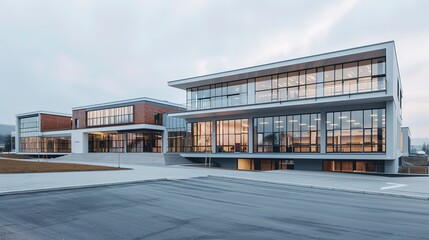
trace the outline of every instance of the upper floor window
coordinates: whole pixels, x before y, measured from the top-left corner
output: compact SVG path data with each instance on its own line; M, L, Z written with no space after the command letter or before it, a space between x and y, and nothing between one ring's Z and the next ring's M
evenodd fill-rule
M20 136L21 137L36 136L40 133L39 128L39 116L33 116L35 117L31 117L21 118L19 121L19 128L18 132Z
M77 117L75 120L75 129L78 129L79 127L79 120Z
M379 91L384 91L386 88L386 64L384 56L379 58L369 59L333 65L322 66L315 68L304 69L258 77L254 79L248 79L236 81L191 88L187 89L187 106L188 110L195 110L263 103L272 102L324 97L355 94Z
M215 108L231 106L235 106L247 104L248 80L242 80L226 83L214 84L205 86L187 89L187 108L190 110Z
M154 124L161 124L161 119L160 121L161 115L160 113L154 113Z
M133 121L133 106L125 106L127 107L122 107L106 109L97 110L91 111L87 111L87 126L95 126L108 125L121 124L132 123Z

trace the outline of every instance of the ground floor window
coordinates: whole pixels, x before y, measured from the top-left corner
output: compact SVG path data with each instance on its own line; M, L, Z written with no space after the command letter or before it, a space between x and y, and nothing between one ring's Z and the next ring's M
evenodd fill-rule
M321 118L319 113L312 114L292 115L287 116L265 117L254 118L253 134L254 142L254 152L292 152L297 153L320 152L320 124Z
M216 152L248 152L248 119L237 119L233 120L228 120L216 121Z
M162 139L161 132L155 131L142 131L144 132L139 132L127 133L127 152L158 152L158 153L162 151Z
M190 147L191 152L211 152L212 144L212 123L211 121L207 121L205 122L198 122L188 123L187 126L188 136L189 134L190 138L188 142L188 146Z
M142 130L142 131L127 132L117 133L95 134L89 134L88 139L88 151L91 152L158 152L162 152L162 135L161 131Z
M125 138L123 133L111 133L109 134L89 134L88 139L88 145L89 143L88 150L90 152L124 152L124 145L125 147L124 140Z
M294 162L291 160L286 160L254 159L237 159L237 169L240 170L257 170L261 171L278 170L294 169Z
M346 153L351 152L385 152L386 148L386 136L385 109L371 109L367 110L344 111L340 112L331 112L327 113L326 130L327 139L326 150L327 153L336 152Z
M340 160L338 161L323 161L323 170L326 171L347 172L384 172L384 162L382 161L344 161Z
M37 153L71 153L71 137L67 136L68 137L43 137L36 136L32 137L24 137L20 138L20 152Z

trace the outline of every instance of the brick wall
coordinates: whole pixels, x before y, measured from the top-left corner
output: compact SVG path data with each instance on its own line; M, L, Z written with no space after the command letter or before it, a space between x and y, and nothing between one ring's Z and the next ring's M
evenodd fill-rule
M180 108L164 106L162 105L147 103L142 104L134 104L134 123L129 124L155 124L155 120L154 116L155 112L160 114L159 119L159 125L162 125L163 115L167 113L178 112L182 110ZM72 129L76 129L75 123L75 119L79 119L79 124L78 128L86 128L86 109L80 109L78 110L73 110L72 119L73 117L72 125ZM104 125L102 126L93 126L96 127L104 127L110 125ZM119 124L122 125L124 124Z
M80 128L86 128L86 110L84 109L80 109L82 110L73 110L72 117L73 115L73 121L72 125L73 129ZM79 126L75 126L75 119L79 119Z
M71 129L71 119L70 117L62 116L47 114L41 114L40 117L41 131L43 132L50 131L63 130L67 130Z
M137 124L155 124L155 120L154 115L155 113L159 113L161 115L159 116L160 120L159 125L162 125L163 115L167 113L178 112L181 110L178 108L165 106L154 104L144 103L146 104L135 104L134 107L134 123Z

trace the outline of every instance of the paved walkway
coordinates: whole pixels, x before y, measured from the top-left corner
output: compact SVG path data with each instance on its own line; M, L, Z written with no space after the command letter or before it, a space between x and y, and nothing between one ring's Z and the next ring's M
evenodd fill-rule
M101 185L111 185L129 182L135 182L162 179L184 179L196 177L214 176L221 177L263 181L308 187L373 194L384 194L423 199L429 199L429 177L388 177L358 174L337 173L327 172L297 171L295 170L283 171L254 172L208 168L191 167L181 166L170 166L162 167L126 164L121 166L133 169L131 170L109 171L73 172L41 173L15 174L0 174L0 195L4 195L23 192L56 189L87 187ZM86 164L96 164L101 165L100 161L96 163L87 162ZM112 163L102 165L111 166L116 166Z

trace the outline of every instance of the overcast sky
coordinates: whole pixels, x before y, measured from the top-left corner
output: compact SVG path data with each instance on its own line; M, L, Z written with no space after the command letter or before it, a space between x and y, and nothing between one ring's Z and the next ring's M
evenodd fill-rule
M71 107L146 96L185 104L185 92L167 86L167 81L272 62L387 41L395 40L404 91L403 124L411 127L412 137L429 137L429 50L429 1L394 0L340 1L285 1L220 0L204 1L83 1L50 1L0 0L0 86L2 97L0 124L14 124L14 114L40 110L70 113Z

